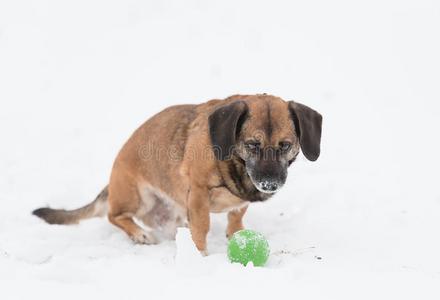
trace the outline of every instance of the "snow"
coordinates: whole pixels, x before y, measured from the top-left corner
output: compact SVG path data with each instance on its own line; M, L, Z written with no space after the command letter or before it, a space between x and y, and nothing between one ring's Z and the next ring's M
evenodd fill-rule
M252 298L339 299L440 299L440 245L438 230L440 226L439 156L440 72L440 2L427 0L318 1L104 1L100 0L58 1L2 0L0 4L0 208L0 299L76 299L80 298L135 299L190 297L196 299ZM91 201L106 184L114 157L131 132L147 118L169 105L200 102L237 93L259 93L263 92L302 102L323 113L324 121L321 157L314 164L301 157L290 169L287 183L272 200L250 206L244 220L245 227L263 233L272 249L268 264L262 268L228 263L225 214L212 215L208 257L193 256L184 232L180 239L151 246L134 245L122 232L103 219L93 219L74 226L50 226L30 215L31 210L41 206L75 208Z

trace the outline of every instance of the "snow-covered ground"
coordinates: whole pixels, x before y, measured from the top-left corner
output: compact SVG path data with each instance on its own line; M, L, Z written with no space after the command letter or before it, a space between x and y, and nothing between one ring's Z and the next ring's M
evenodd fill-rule
M403 299L440 299L440 192L439 188L440 150L439 134L440 128L440 3L434 0L394 1L195 1L106 1L100 0L48 1L0 0L0 299L153 299L189 297L197 299ZM322 154L316 164L301 159L291 167L288 182L284 189L269 202L252 205L245 218L246 226L262 233L268 238L272 252L266 268L254 268L230 264L226 258L225 215L214 215L209 240L210 256L203 258L193 255L186 232L179 236L178 247L171 241L154 246L135 245L120 231L103 219L88 220L76 226L50 226L29 214L33 209L48 204L54 207L74 208L91 201L107 182L113 160L118 150L134 129L154 113L172 104L200 102L237 93L254 93L265 92L304 102L324 115Z

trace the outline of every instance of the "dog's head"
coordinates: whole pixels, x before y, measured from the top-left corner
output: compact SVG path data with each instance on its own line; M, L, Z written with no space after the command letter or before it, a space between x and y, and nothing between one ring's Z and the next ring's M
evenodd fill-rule
M320 146L322 122L322 116L314 110L302 104L292 101L287 102L277 97L267 95L247 96L242 99L234 101L215 110L209 117L209 125L210 135L217 160L227 160L237 156L244 161L247 172L252 182L259 191L265 193L276 193L284 184L287 177L287 169L296 158L301 148L305 157L311 161L317 160L320 154Z

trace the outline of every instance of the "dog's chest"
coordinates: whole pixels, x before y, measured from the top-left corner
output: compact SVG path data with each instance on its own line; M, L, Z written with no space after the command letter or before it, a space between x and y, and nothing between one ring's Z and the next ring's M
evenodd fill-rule
M249 202L242 199L238 197L233 194L225 187L217 187L211 189L209 193L209 198L210 208L211 212L225 212L241 208L249 204Z

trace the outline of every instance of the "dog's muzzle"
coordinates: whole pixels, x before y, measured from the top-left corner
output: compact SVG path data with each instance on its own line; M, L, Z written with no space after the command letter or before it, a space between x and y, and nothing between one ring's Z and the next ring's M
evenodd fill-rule
M283 185L275 181L264 180L260 182L259 182L256 184L255 185L260 192L267 193L274 193L278 191L281 187Z

